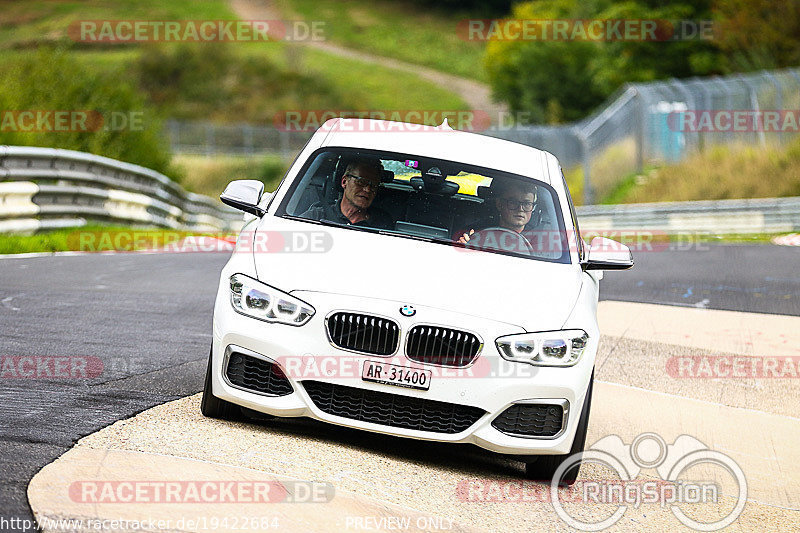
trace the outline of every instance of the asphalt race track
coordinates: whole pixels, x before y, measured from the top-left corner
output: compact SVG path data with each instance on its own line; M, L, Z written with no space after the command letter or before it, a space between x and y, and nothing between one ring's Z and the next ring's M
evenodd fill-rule
M607 273L601 285L601 300L616 300L762 313L775 313L800 317L800 248L769 245L717 245L697 244L690 250L681 250L679 244L672 250L634 253L635 266L631 271Z
M0 459L4 482L0 491L0 517L32 519L25 492L29 481L37 471L70 448L76 440L114 422L162 403L200 391L210 342L211 312L219 272L228 254L132 254L27 257L0 259L0 356L86 357L102 363L94 366L96 376L89 379L37 379L3 376L0 380L1 404ZM632 271L606 274L600 298L605 299L800 316L800 249L769 245L706 245L688 249L635 254L636 265Z

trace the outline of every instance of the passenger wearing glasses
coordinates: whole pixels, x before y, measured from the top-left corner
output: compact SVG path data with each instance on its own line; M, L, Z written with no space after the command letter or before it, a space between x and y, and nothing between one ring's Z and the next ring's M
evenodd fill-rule
M324 220L347 225L355 225L381 229L394 229L394 222L389 214L379 208L371 207L380 186L383 168L379 160L363 158L349 163L341 179L343 191L341 199L333 204L312 207L299 216L316 220Z
M470 236L477 230L493 227L503 228L521 234L530 220L536 205L536 185L515 181L501 183L492 183L492 189L497 215L476 222L471 225L472 229L468 233L464 233L458 238L458 242L465 244L470 240Z

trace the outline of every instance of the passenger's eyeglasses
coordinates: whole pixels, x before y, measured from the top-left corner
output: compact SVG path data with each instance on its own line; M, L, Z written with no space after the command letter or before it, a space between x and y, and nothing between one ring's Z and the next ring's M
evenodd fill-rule
M370 188L373 190L377 190L381 185L381 183L374 180L369 179L365 177L357 176L347 173L349 174L345 174L345 177L352 179L353 183L358 187L364 189Z
M504 202L506 209L513 211L517 210L521 208L523 212L531 212L534 206L534 202L529 201L525 201L521 202L510 199L505 199Z

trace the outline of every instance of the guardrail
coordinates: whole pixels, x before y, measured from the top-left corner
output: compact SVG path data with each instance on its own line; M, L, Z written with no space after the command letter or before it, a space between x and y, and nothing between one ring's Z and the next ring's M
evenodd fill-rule
M225 206L212 198L188 192L164 175L147 168L96 155L71 150L18 146L0 146L0 232L30 232L42 229L82 226L89 220L144 226L152 226L195 231L229 231L238 229L243 221L241 213Z
M779 198L653 203L608 205L595 205L576 207L581 231L648 230L670 233L706 232L713 233L775 233L800 231L800 197Z
M77 151L36 147L0 146L0 232L27 232L85 225L88 220L199 231L236 231L243 225L241 212L227 207L208 197L187 192L164 175L140 166ZM582 206L577 208L581 229L590 231L649 230L671 233L692 232L727 233L772 233L800 231L800 197L780 198Z

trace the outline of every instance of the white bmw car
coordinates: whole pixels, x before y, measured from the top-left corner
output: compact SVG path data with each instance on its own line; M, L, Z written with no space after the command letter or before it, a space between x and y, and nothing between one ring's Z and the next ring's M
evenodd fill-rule
M202 413L208 417L235 418L243 408L274 416L313 418L324 422L408 438L472 444L520 459L532 479L550 479L564 457L583 450L590 408L595 358L600 335L596 317L598 286L603 270L629 268L634 264L627 247L599 237L586 247L579 236L576 214L558 162L552 154L512 142L451 129L358 119L335 119L322 126L303 149L274 194L265 194L259 181L234 181L224 191L221 200L248 213L234 252L222 272L214 311L212 344L202 401ZM579 470L575 467L563 480L573 482Z

